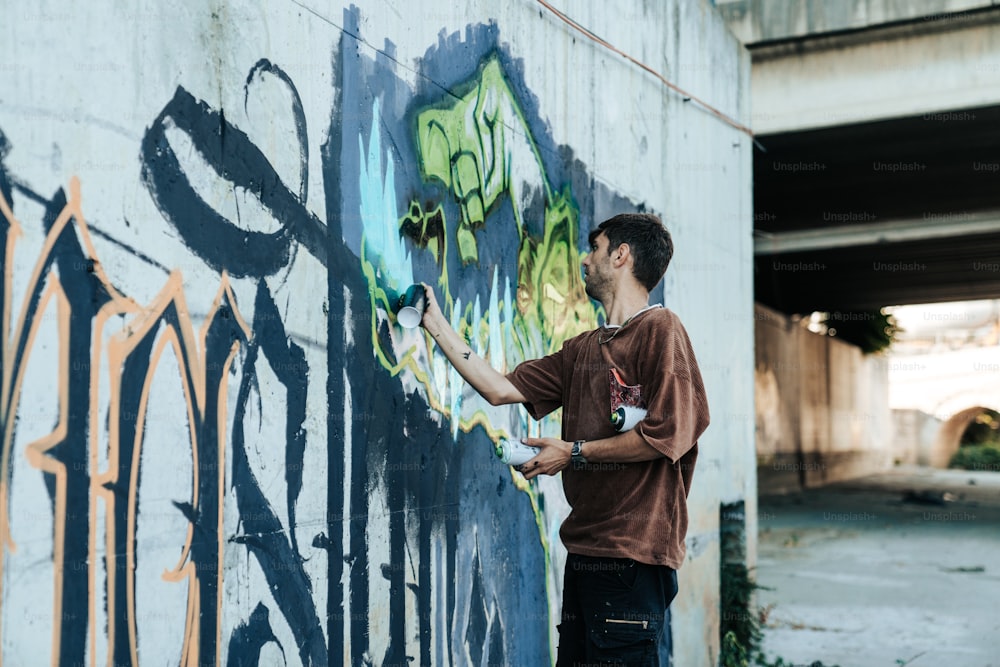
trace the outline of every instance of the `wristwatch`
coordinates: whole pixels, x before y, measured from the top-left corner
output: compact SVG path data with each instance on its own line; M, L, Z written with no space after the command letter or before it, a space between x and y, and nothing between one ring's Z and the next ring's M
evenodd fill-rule
M572 444L571 455L571 461L575 464L586 464L587 461L582 452L582 447L585 441L583 440L577 440Z

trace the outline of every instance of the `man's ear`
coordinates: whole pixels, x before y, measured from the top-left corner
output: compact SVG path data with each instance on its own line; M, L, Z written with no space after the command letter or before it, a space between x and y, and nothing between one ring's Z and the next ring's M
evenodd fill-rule
M626 243L621 243L612 253L613 261L618 265L622 265L630 256L630 246Z

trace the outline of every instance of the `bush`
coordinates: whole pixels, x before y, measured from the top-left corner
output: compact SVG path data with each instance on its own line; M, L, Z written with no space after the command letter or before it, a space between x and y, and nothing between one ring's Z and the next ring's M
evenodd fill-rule
M949 468L957 468L969 470L989 471L1000 472L1000 446L992 444L984 445L968 445L960 447L952 457L949 463Z
M740 643L733 631L729 631L724 636L722 641L720 661L720 667L749 667L749 658L747 649Z
M723 563L721 570L721 603L722 617L720 627L720 633L722 637L722 653L725 666L745 664L748 654L753 652L761 638L757 611L750 606L754 591L759 587L752 578L748 569L745 565L734 563ZM733 650L732 662L727 662L727 639L729 639L729 649Z
M758 585L745 565L723 562L721 569L721 606L722 616L720 626L721 643L719 662L719 667L750 667L751 663L759 667L797 667L779 657L772 661L765 656L760 647L762 636L761 623L766 614L754 608L752 604L753 593L757 590L770 590L765 587ZM839 667L835 665L828 666L819 661L814 661L808 667Z
M822 323L826 326L828 335L834 336L859 347L865 355L882 351L890 347L901 330L892 314L886 312L882 309L867 311L825 313Z
M961 437L961 446L992 444L996 445L1000 444L1000 413L990 409L986 409L976 417L966 428Z

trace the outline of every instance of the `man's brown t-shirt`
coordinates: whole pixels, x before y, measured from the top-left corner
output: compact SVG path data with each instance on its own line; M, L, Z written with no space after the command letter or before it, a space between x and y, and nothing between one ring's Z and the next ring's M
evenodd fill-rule
M572 510L559 531L568 552L590 556L629 558L645 563L679 568L684 558L688 516L686 502L697 457L697 440L710 422L704 387L689 338L678 317L667 308L655 308L641 313L620 329L601 328L581 334L565 342L560 351L540 359L523 362L507 376L526 399L525 406L533 418L539 419L562 406L562 440L597 440L617 435L610 421L612 406L623 399L636 400L649 411L635 429L649 445L663 453L665 457L642 463L599 463L563 469L563 488ZM618 381L628 386L615 398L612 388Z

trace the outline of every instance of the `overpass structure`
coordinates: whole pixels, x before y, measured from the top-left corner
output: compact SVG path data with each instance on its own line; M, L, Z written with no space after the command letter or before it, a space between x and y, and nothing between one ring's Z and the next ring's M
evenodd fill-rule
M841 320L867 318L882 307L1000 298L1000 5L983 0L715 0L730 28L751 53L751 126L754 132L754 289L756 302L791 317L768 316L757 324L756 354L758 479L762 489L817 485L880 470L895 460L946 466L966 426L985 407L1000 409L1000 355L996 341L971 351L919 349L912 340L883 357L862 357L848 363L839 347L806 336L790 323L817 310L839 314ZM971 330L966 307L953 302L936 323ZM863 408L851 401L857 395L870 397Z
M906 4L881 0L717 0L718 7L752 56L752 126L758 142L754 163L756 300L787 313L866 311L892 305L1000 297L1000 6L981 0L915 0Z

